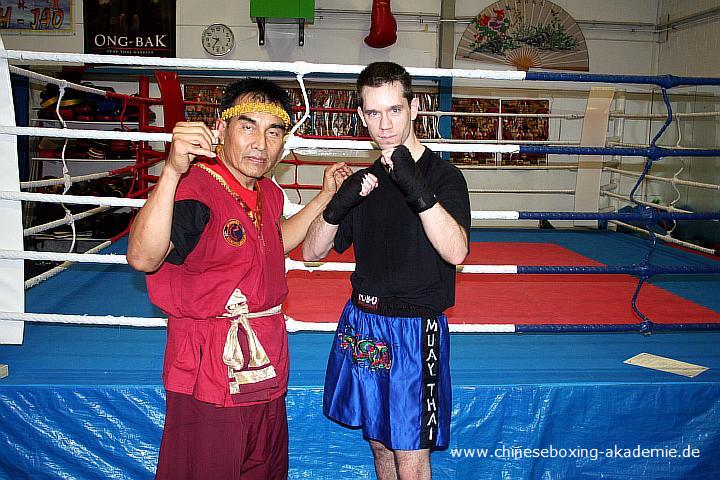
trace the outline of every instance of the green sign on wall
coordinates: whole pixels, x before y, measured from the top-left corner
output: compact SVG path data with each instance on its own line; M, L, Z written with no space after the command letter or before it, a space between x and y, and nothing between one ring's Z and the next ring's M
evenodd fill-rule
M308 23L314 22L314 12L315 4L314 0L251 0L250 5L250 16L254 18L258 17L272 19L297 19L302 18Z

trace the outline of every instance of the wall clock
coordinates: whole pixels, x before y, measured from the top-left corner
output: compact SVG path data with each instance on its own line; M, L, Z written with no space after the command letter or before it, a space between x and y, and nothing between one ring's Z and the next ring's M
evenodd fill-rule
M230 52L234 45L234 36L232 30L227 25L216 23L218 24L213 24L204 29L201 38L203 47L207 53L216 56L221 56Z

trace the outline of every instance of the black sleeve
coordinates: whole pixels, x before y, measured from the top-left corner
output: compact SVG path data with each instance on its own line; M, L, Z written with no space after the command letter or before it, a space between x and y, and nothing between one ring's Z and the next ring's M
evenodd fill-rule
M353 242L352 231L352 220L353 214L356 209L354 207L345 217L340 224L334 239L333 248L336 252L341 253L348 249Z
M437 182L434 186L435 193L440 203L447 212L463 227L469 231L471 224L471 213L468 189L466 181L461 171L453 166L447 165L448 168L444 169Z
M176 201L174 205L171 238L174 248L166 258L167 262L177 265L182 264L198 243L203 232L210 218L210 210L206 205L196 200L183 200Z

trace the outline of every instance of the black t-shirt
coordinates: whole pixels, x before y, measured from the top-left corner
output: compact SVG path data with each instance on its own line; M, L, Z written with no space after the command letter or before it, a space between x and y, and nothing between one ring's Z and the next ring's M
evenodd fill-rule
M391 179L378 159L369 169L378 179L379 185L363 202L352 210L341 223L334 240L334 250L343 253L352 243L356 259L356 270L351 276L352 287L360 293L383 297L393 297L414 305L422 306L441 312L453 305L455 300L455 266L444 261L427 238L418 215L413 212L407 204L404 196ZM433 190L441 205L462 227L469 231L470 225L470 207L467 184L459 169L439 157L427 148L416 164L424 176L426 184Z

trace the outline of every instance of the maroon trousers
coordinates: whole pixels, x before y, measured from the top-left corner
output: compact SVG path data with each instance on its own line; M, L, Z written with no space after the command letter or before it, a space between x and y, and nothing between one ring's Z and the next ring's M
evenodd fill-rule
M188 395L166 392L166 417L155 480L285 480L288 474L288 429L284 396L268 403L254 406L220 407L198 401Z

